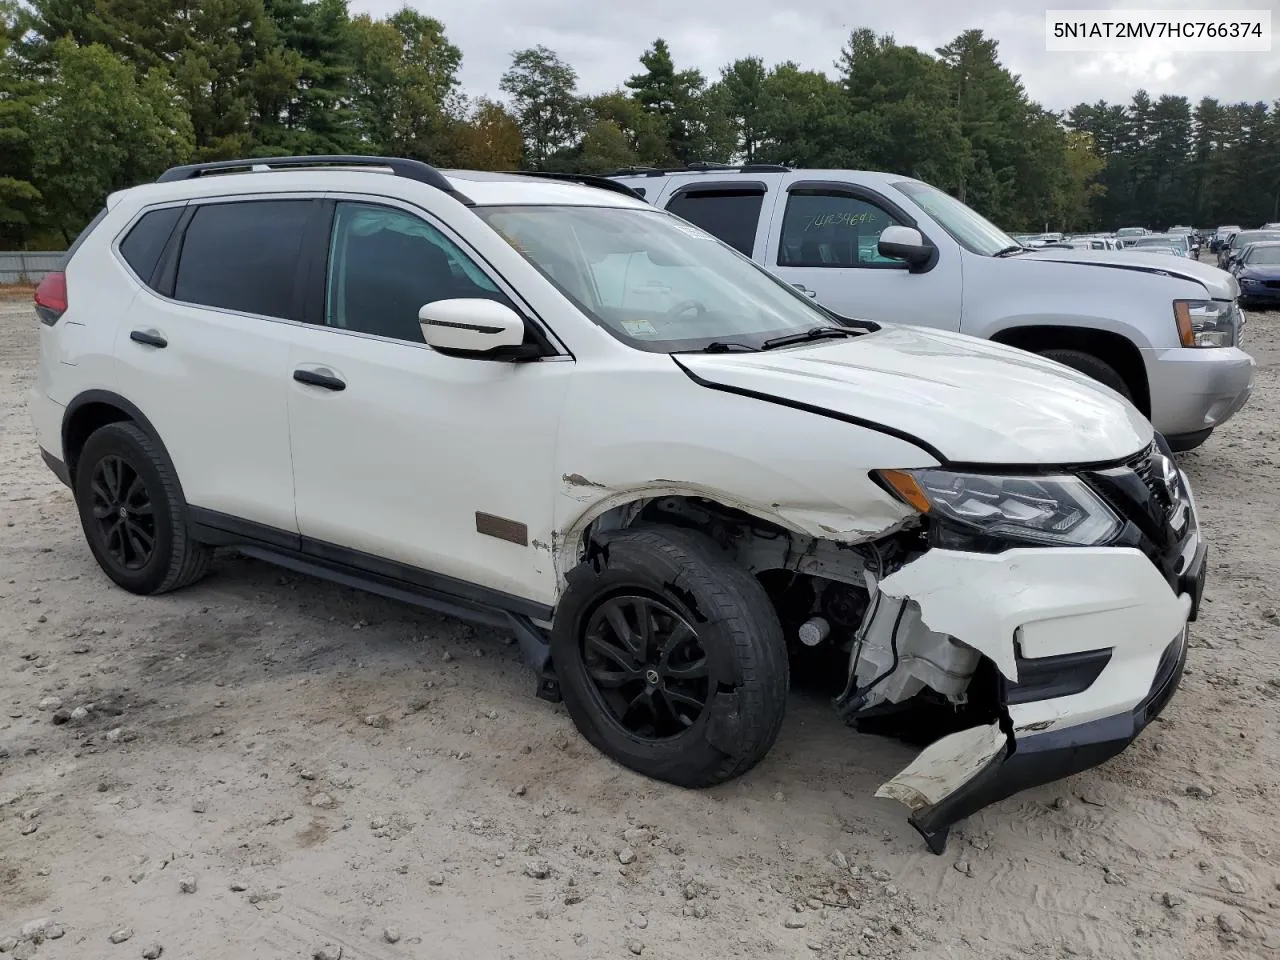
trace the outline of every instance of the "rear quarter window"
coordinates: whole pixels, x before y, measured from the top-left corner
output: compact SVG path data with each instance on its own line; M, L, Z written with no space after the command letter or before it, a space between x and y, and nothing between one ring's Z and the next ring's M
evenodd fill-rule
M182 207L172 207L146 213L134 225L119 245L121 255L143 283L154 287L154 275L161 255L182 213Z

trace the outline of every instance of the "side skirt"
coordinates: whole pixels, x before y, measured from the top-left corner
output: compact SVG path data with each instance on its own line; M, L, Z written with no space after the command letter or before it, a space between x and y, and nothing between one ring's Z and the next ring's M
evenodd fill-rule
M537 679L536 696L554 703L560 700L559 686L552 669L548 638L535 621L548 622L553 618L553 608L481 586L206 509L190 507L192 537L203 543L233 548L245 555L301 573L478 624L512 631L524 657Z

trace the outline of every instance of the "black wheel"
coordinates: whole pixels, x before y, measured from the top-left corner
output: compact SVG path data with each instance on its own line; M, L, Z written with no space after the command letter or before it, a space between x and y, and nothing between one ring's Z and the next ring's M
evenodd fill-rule
M210 547L194 542L188 533L186 509L174 472L158 443L133 422L117 422L100 427L85 441L76 466L74 492L83 529L93 555L106 574L120 587L138 594L157 594L188 585L207 573L212 553Z
M568 574L568 587L558 606L551 635L551 654L565 704L577 727L592 744L619 763L645 775L687 787L701 787L723 782L744 772L766 755L781 729L789 683L788 660L781 628L766 592L750 573L730 562L708 538L689 530L654 526L621 531L595 543L588 559Z
M1076 349L1055 348L1038 351L1039 355L1057 362L1083 373L1115 391L1132 403L1132 393L1125 381L1112 366L1092 354Z

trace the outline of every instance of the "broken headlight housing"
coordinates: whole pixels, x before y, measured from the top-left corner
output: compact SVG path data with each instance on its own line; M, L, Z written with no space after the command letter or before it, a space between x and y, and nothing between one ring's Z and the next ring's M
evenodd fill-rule
M1229 347L1238 345L1238 334L1242 319L1241 312L1236 301L1210 300L1176 300L1173 305L1180 341L1183 347Z
M873 473L887 488L908 505L933 518L960 527L982 537L1051 545L1094 546L1109 542L1121 531L1122 521L1081 479L1070 475L1041 476L1028 475L1012 476L958 472L928 468L912 470L884 470Z

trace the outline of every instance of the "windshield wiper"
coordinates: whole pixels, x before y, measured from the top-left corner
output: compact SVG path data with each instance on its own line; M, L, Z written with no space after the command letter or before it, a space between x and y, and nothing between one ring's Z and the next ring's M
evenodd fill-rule
M1018 253L1024 252L1032 248L1030 248L1020 245L1014 245L1002 249L991 256L996 257L1006 257Z
M735 352L755 352L755 348L743 343L730 341L721 341L717 340L709 343L703 347L692 350L679 352L702 353L713 354Z
M864 331L841 327L817 326L800 333L781 336L767 340L762 344L761 349L768 350L773 348L834 337L856 337L862 335Z

